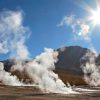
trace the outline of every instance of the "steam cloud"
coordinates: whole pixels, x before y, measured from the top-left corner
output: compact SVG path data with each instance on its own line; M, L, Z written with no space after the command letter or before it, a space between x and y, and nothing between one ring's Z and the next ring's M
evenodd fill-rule
M22 86L26 86L28 85L33 86L37 86L44 92L62 93L76 93L72 91L71 87L69 88L66 86L58 76L58 75L53 72L53 71L55 68L54 63L56 63L58 59L57 60L58 53L51 49L49 49L45 48L45 51L38 56L33 60L27 63L22 64L24 63L22 61L18 61L17 59L16 63L11 67L11 72L13 72L17 70L18 71L23 74L27 74L32 81L31 83L27 83L27 84L22 81L20 81L17 77L12 75L11 73L5 72L3 68L3 64L1 62L0 65L0 81L1 81L6 85Z
M55 68L54 63L57 62L58 58L57 60L58 53L53 51L54 50L45 48L45 51L38 56L33 60L30 62L29 62L23 66L19 67L16 66L18 65L12 66L13 71L14 70L18 70L22 72L24 71L22 70L24 70L27 75L32 79L32 83L30 83L38 86L40 87L38 88L42 88L40 89L46 92L62 93L72 93L72 89L67 87L62 81L63 80L59 79L58 75L53 72L53 71ZM20 69L21 67L22 69Z
M29 33L29 28L24 26L23 25L23 13L20 9L20 11L4 11L0 13L0 53L5 53L3 54L10 53L11 53L11 57L14 57L22 59L26 59L28 57L29 53L26 46L25 45L25 40L27 35L28 37Z
M100 65L96 64L96 59L98 56L99 55L95 52L97 51L93 52L87 51L87 52L83 58L82 56L82 59L86 59L89 61L85 63L87 64L81 66L81 67L83 70L84 74L84 78L87 84L91 85L92 86L100 86Z
M11 76L11 73L7 72L4 70L4 66L3 63L0 62L0 81L6 85L19 86L23 85L23 83L19 82L18 78L15 76Z
M45 51L34 59L33 60L26 63L24 62L23 64L23 61L29 57L29 53L26 44L25 46L26 35L27 37L30 33L29 28L23 25L23 11L19 10L21 11L3 11L0 15L0 52L1 54L5 54L10 53L10 57L12 58L12 57L16 58L14 62L14 65L11 67L10 72L6 72L4 69L4 66L2 62L0 64L0 81L6 85L22 86L29 85L33 86L36 85L40 88L41 88L42 91L46 92L63 93L73 93L72 89L67 87L58 76L59 75L55 74L53 70L55 69L54 63L57 62L58 58L57 60L58 53L51 49L45 49ZM13 74L11 73L15 71L19 71L19 73L24 74L24 73L28 75L28 76L32 81L31 83L27 83L27 84L22 80L24 79L20 80L16 77L18 76L12 75Z

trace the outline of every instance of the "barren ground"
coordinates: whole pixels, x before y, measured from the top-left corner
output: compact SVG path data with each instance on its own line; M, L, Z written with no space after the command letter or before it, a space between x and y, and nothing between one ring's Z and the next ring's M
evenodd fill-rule
M0 100L100 100L100 87L86 87L88 86L84 87L85 86L74 88L74 90L79 92L80 93L82 94L63 94L47 93L43 93L38 89L35 87L30 86L28 87L23 87L7 86L1 85L0 88ZM82 91L77 88L82 88L96 90L98 91L89 92L88 90L87 93L84 89L84 91Z

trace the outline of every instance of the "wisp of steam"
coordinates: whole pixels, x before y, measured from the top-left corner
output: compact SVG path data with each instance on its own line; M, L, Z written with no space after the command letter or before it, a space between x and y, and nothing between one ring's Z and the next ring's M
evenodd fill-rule
M100 86L100 67L97 63L96 65L96 59L98 56L98 54L97 53L92 51L91 53L91 51L87 51L86 55L81 59L83 59L87 60L86 64L81 66L81 67L83 70L84 74L84 78L87 84L91 85L92 86Z
M58 53L56 52L52 49L48 49L46 48L43 53L42 53L34 59L28 62L23 64L23 60L25 60L29 58L29 52L26 45L25 46L25 42L27 38L30 34L30 32L29 28L23 25L23 12L22 10L14 11L8 11L6 10L1 13L0 14L0 53L3 54L10 54L10 57L15 59L15 63L11 68L10 72L6 72L4 69L4 67L3 63L0 63L0 80L3 84L7 85L20 86L32 86L36 85L37 86L44 92L62 93L74 93L71 88L68 88L59 77L55 72L54 74L55 67L55 63L59 60L57 59ZM22 81L24 80L19 80L17 76L11 74L13 73L10 73L16 71L16 70L23 74L24 71L29 77L32 81L31 83L27 83L27 84Z
M86 82L88 84L92 86L100 86L100 65L96 64L96 60L99 55L98 54L96 51L96 50L93 45L92 42L91 38L88 34L88 32L86 36L83 36L84 40L86 40L90 47L90 50L87 50L86 54L81 58L84 59L86 61L85 64L82 64L81 67L84 73L84 79Z

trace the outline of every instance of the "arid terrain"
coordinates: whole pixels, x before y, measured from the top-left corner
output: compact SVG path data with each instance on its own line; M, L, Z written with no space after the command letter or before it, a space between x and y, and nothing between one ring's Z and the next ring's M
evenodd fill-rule
M92 87L84 86L86 87L82 86L73 88L73 90L77 91L78 92L80 93L76 94L64 94L48 93L44 93L35 87L27 86L28 87L23 87L7 86L1 85L0 88L0 100L100 100L100 87ZM91 89L91 91L87 90L84 89ZM83 90L81 89L84 88ZM96 90L98 91L95 91Z

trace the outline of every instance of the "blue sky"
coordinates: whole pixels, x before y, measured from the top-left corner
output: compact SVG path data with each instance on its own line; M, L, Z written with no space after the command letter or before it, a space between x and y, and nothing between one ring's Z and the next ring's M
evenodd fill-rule
M89 16L91 14L86 10L85 9L86 5L87 5L93 9L96 9L96 0L0 0L0 12L1 12L5 9L14 11L19 9L23 10L24 14L24 19L23 21L24 25L29 27L31 31L31 36L25 42L31 55L31 57L34 57L42 52L45 47L54 49L66 46L77 45L89 48L89 45L87 41L83 39L79 39L77 40L73 39L75 32L74 34L71 27L67 25L63 25L60 27L57 26L61 21L64 17L64 16L68 16L75 15L76 20L77 19L82 18L84 21L84 18ZM91 36L91 40L98 53L100 53L100 49L99 45L100 39L100 25L97 25L90 34L92 34ZM1 54L0 59L4 59L8 57L9 54ZM77 34L76 37L78 36Z

